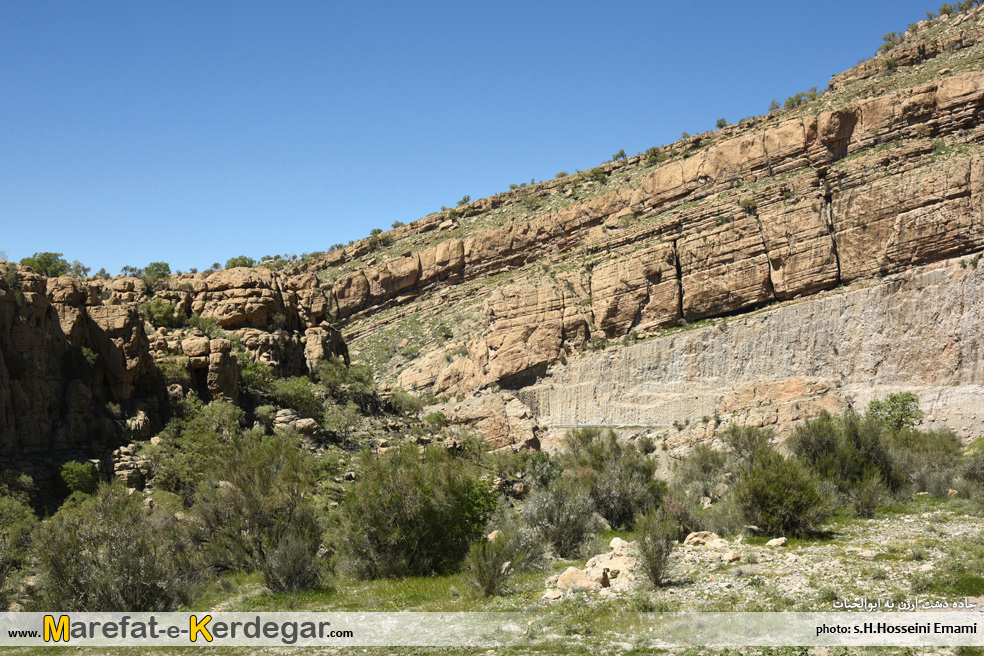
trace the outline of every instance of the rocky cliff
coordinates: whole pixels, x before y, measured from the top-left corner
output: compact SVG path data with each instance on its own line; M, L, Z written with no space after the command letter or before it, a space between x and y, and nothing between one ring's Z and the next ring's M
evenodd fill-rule
M870 394L865 390L945 385L937 396L966 407L982 383L973 303L961 320L938 322L930 311L940 308L930 292L915 294L927 263L951 262L933 273L933 288L946 295L961 285L960 275L978 262L959 258L984 250L983 46L984 12L980 10L918 24L895 49L831 79L830 88L814 100L575 175L518 189L437 214L305 264L303 271L317 274L331 311L354 350L391 381L411 389L461 397L502 387L524 401L540 422L685 423L723 412L750 421L781 424ZM736 318L800 298L794 309L778 308L766 336L749 328L704 329L676 337L679 327L718 317ZM921 336L905 356L924 365L910 367L896 350L877 341L891 326L902 342ZM960 341L960 371L944 363L929 377L940 348ZM868 319L833 336L832 312L847 322L845 302ZM702 386L694 402L671 402L642 388L676 389L685 396ZM786 395L811 399L802 412L778 412ZM771 368L757 369L740 355L754 350ZM907 316L875 322L872 307ZM793 366L793 353L810 353L811 366ZM584 392L591 387L621 386L619 394ZM477 402L464 400L459 411L470 417ZM847 366L877 360L882 352L882 366Z
M580 423L675 425L656 431L671 446L708 437L731 420L786 428L803 417L896 389L916 389L935 420L976 432L984 373L980 325L984 235L984 11L979 9L918 24L894 49L833 78L827 91L807 102L569 176L522 187L437 213L278 273L260 267L172 277L151 291L139 278L48 280L8 263L0 287L0 453L6 460L86 444L90 449L149 433L165 419L170 398L192 391L205 398L236 397L239 360L262 360L278 375L298 375L327 354L350 350L388 383L444 397L441 410L485 433L495 446L534 442L545 426ZM198 316L216 330L157 328L145 324L137 307L153 298L171 303L176 317ZM182 382L168 391L162 377Z
M239 358L267 363L275 374L285 376L305 374L313 363L330 355L347 355L339 333L325 322L325 300L312 275L284 277L265 269L238 269L172 277L150 289L143 279L129 277L80 279L70 276L45 278L13 263L1 262L0 293L0 464L30 471L37 468L42 477L47 464L81 456L99 459L121 444L153 435L168 417L170 402L191 392L206 400L223 397L235 400L238 394ZM168 323L178 325L194 314L204 319L210 335L198 328L155 327L145 322L146 302L158 300L174 315Z

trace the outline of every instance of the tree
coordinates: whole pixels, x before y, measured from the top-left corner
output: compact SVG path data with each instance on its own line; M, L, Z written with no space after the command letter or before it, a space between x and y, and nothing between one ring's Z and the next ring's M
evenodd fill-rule
M171 274L170 265L166 262L153 262L148 264L145 271L147 277L151 278L153 284Z
M228 260L225 265L225 269L230 269L240 267L253 267L256 263L254 259L244 255L233 257Z
M71 264L69 269L69 273L74 276L79 277L87 277L89 274L92 268L84 266L79 260L74 260Z
M457 203L458 206L464 205L470 202L472 200L471 199L470 195L464 195Z
M775 99L773 99L770 103L769 107L769 111L772 112L779 110L781 107L780 103Z
M911 392L901 392L888 395L884 400L876 399L871 401L867 409L867 415L874 418L896 432L906 428L911 428L922 421L924 414L919 407L919 400L917 395Z
M405 224L401 221L398 220L393 222L392 226L393 230L404 226Z
M624 160L628 157L627 156L624 150L625 149L621 149L613 155L612 158L613 161Z
M716 127L720 129L725 127L729 124L726 118L719 118L716 122Z
M31 268L34 272L47 277L54 277L65 275L69 270L69 263L62 257L62 253L46 252L37 252L32 256L23 258L20 262L20 264Z

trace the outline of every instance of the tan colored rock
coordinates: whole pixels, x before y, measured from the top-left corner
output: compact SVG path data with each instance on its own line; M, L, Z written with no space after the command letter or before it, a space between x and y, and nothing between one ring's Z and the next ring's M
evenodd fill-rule
M596 591L601 589L601 584L595 581L589 579L583 570L574 567L570 567L560 575L557 584L557 588L561 591L569 591L573 592L584 591Z
M719 535L715 533L707 531L700 531L696 532L693 532L687 535L683 543L684 545L701 546L706 545L712 541L720 539Z
M211 352L209 339L206 337L192 337L181 341L181 347L185 355L192 358L206 356Z

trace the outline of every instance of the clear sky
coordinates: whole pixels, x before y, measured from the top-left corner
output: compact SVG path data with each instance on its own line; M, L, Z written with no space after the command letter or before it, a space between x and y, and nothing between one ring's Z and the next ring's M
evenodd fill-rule
M873 54L885 32L904 29L937 5L907 0L664 3L654 1L566 2L287 2L6 1L0 8L0 247L14 261L38 251L57 251L96 269L168 261L173 269L204 268L233 256L310 252L366 236L372 228L415 220L468 194L474 199L508 189L508 185L595 166L623 147L629 155L711 128L719 117L731 121L765 112L770 102L814 86L825 88L830 76Z

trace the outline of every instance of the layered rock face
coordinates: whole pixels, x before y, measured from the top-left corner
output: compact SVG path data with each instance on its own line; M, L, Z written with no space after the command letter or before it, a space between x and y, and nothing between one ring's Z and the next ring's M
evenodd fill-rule
M149 290L141 279L130 277L82 280L69 276L47 279L13 263L0 263L3 273L0 284L0 464L29 470L39 458L57 461L64 454L98 456L130 440L151 437L167 418L169 399L191 392L206 400L218 398L238 399L240 357L265 362L279 376L303 375L319 359L348 353L338 331L325 322L326 300L313 275L284 277L264 269L237 269L172 278L157 291ZM171 303L176 317L186 318L194 312L222 329L210 337L198 329L155 328L145 323L140 305L154 298ZM175 388L164 389L167 376L184 381Z
M816 415L822 410L837 412L853 405L862 410L870 399L903 389L917 391L932 426L948 426L966 437L984 432L984 353L981 330L984 319L984 262L972 266L973 257L953 262L931 265L856 286L781 305L774 309L675 332L649 341L585 357L556 368L536 384L516 393L544 424L624 424L645 426L675 422L677 426L655 431L674 446L708 438L731 423L775 427L784 433L798 420ZM560 430L544 440L555 444Z
M768 338L797 351L800 335L824 324L823 311L837 311L821 293L868 281L903 279L933 262L951 262L984 249L984 77L983 12L979 9L923 25L892 51L833 79L829 91L798 109L778 111L714 133L702 134L584 175L554 180L475 202L388 233L393 244L374 251L365 241L332 254L302 269L316 274L352 350L371 361L381 376L409 389L461 396L489 386L513 390L545 424L590 421L666 423L733 411L745 421L780 424L866 396L863 388L940 386L946 374L928 383L904 366L896 376L883 366L841 381L840 362L821 358L810 371L775 365L773 372L726 375L713 371L731 361L722 349L749 350L757 337L742 332L730 346L713 341L707 328L698 343L681 342L672 330L706 319L736 317L796 299L817 298L819 305ZM681 356L678 348L712 360L689 373L688 385L706 374L708 391L689 407L654 396L624 404L584 395L583 387L617 378L597 376L595 349L640 339L665 346L625 346L602 362L613 372L624 370L638 390L643 370L659 388L679 388L676 374L620 359L647 347ZM917 312L907 329L931 339L919 357L933 353L930 345L953 339L955 327ZM861 338L839 348L843 359L865 360L877 349ZM778 415L784 397L808 399L809 411ZM416 348L400 347L396 335L416 335ZM761 398L774 397L773 409L755 413ZM891 293L902 298L915 292L904 285ZM966 350L981 342L964 335ZM982 384L968 377L956 386ZM958 283L959 269L945 266ZM583 359L588 369L571 374Z

